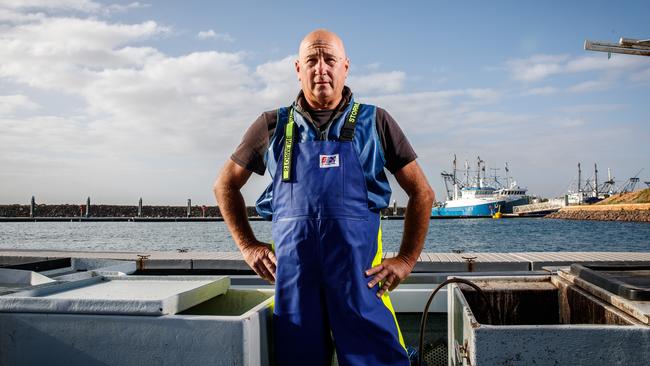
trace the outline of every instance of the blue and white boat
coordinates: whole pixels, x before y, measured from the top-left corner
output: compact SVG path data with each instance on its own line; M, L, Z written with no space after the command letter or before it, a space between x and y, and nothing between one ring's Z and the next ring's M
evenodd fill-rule
M456 159L454 155L454 166L453 173L441 172L447 193L447 200L442 204L437 205L432 209L431 216L466 217L490 217L498 212L505 213L512 213L514 206L528 203L527 189L518 186L516 181L511 181L507 162L505 168L506 174L505 185L495 173L492 177L487 178L485 162L478 157L476 174L471 174L468 163L465 164L465 175L463 181L457 178ZM495 171L499 169L491 169Z

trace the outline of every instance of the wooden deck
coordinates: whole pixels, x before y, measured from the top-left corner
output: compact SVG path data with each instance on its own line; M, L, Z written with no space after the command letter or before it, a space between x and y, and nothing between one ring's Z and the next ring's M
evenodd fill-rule
M650 252L520 252L518 253L422 253L416 266L414 272L462 272L475 271L479 272L500 271L528 271L539 270L546 266L564 266L579 262L624 262L632 264L650 264ZM102 259L126 260L139 262L137 267L147 269L177 269L192 270L203 269L226 270L245 270L249 269L239 252L153 252L104 252L82 251L52 251L0 249L0 266L62 258L74 258L86 260ZM384 257L395 256L395 252L385 252Z

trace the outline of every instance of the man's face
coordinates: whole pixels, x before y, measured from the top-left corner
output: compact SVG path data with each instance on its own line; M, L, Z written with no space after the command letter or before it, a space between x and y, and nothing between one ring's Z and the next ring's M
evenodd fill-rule
M325 38L304 41L301 46L298 59L295 64L297 74L301 83L301 87L304 94L310 104L314 107L330 109L336 107L336 105L332 105L340 100L347 75L350 61L346 58L344 48L338 41Z

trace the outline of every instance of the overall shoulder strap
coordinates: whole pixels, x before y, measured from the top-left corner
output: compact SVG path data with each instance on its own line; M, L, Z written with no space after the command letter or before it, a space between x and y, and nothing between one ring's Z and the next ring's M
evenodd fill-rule
M345 123L341 129L339 137L339 141L353 141L355 133L356 120L358 115L360 104L355 102L352 107L347 119Z
M295 124L294 119L294 108L290 106L289 112L288 121L285 127L285 135L284 148L282 162L283 166L282 171L282 181L285 182L290 181L291 177L292 153L294 142L294 128Z

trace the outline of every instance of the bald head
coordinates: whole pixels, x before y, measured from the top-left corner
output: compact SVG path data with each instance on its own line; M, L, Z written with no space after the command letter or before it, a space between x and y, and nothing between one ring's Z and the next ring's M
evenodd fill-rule
M305 36L300 45L298 58L295 62L296 73L301 83L301 88L307 101L312 108L317 110L334 109L340 102L349 67L349 63L342 40L335 33L322 29L318 29Z
M305 52L309 51L309 50L319 46L328 45L335 47L340 50L342 57L346 58L345 48L343 42L340 37L336 34L328 30L324 29L318 29L311 32L304 37L300 44L299 49L299 57Z

